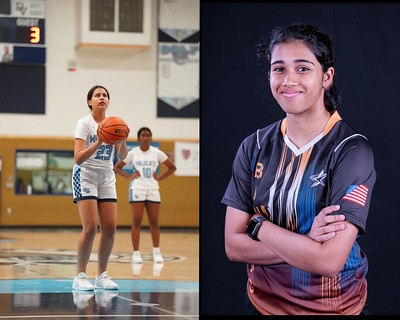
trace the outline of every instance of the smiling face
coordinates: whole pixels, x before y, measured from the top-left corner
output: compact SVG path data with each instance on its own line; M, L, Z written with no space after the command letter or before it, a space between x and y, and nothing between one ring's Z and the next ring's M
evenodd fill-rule
M324 89L330 86L333 80L334 68L329 68L325 74L320 64L313 53L303 41L293 41L285 43L281 43L275 46L271 53L270 86L273 95L283 110L288 114L300 114L309 111L320 109L325 109L324 102Z

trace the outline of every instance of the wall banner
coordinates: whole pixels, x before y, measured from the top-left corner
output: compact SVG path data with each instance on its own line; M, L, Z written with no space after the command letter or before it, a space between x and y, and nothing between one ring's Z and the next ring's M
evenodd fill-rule
M157 117L198 118L200 106L199 101L199 61L200 57L199 48L200 43L199 26L199 0L159 0L159 21L158 44L157 90Z
M175 160L174 162L177 168L175 172L175 176L199 176L199 160L200 156L199 151L199 143L179 142L175 142L175 149L174 147Z

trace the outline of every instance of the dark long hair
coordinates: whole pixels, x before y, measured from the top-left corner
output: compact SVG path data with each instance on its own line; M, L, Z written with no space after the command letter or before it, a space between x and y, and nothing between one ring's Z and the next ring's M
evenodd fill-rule
M101 88L105 90L107 94L109 101L110 99L110 95L108 91L104 86L100 85L96 85L94 86L88 91L87 96L87 101L92 99L93 93L97 88ZM89 109L92 110L92 106L88 104Z
M258 61L262 63L264 61L268 62L268 76L270 72L271 52L275 46L282 43L286 43L297 40L303 41L313 53L318 61L321 65L324 73L331 67L334 67L334 55L332 42L329 36L324 31L317 27L311 25L299 23L301 24L291 24L285 27L278 27L272 30L268 44L268 40L262 37L256 47ZM324 96L324 100L325 108L330 112L340 109L341 99L340 94L334 79L332 83L329 87L325 89Z

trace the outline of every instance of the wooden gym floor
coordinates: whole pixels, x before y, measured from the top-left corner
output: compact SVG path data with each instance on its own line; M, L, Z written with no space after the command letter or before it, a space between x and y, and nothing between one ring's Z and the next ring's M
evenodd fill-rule
M96 290L90 293L72 292L72 280L76 272L76 245L81 228L2 228L0 231L0 319L134 319L138 318L147 319L199 319L199 229L161 229L161 251L165 260L163 264L153 264L151 255L152 249L150 233L147 228L142 229L140 247L144 263L139 268L131 263L132 248L129 228L118 228L112 255L109 262L108 273L120 287L118 291ZM87 271L90 281L94 281L97 269L97 247L99 236L97 234Z

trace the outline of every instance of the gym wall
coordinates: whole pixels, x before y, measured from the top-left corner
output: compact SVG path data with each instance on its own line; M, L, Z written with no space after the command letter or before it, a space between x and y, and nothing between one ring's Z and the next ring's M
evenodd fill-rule
M16 165L15 155L17 150L30 150L43 151L68 150L73 151L75 141L71 138L23 137L25 138L0 136L0 186L0 227L11 227L22 226L26 227L39 226L61 227L70 226L82 226L76 205L73 202L72 195L46 194L17 194L15 185ZM174 174L160 182L161 204L161 211L159 223L161 227L199 227L199 177L191 176L178 176ZM117 174L118 220L118 226L130 226L132 221L131 207L128 201L128 193L129 181ZM160 143L160 147L174 162L174 149L175 141L152 138ZM148 226L147 217L144 215L143 225ZM161 173L166 170L165 166L161 165ZM188 140L184 142L197 142L199 141Z
M77 121L89 113L86 98L87 91L94 85L101 84L109 90L111 98L107 114L121 117L129 124L132 142L139 128L145 126L151 128L155 140L159 141L163 151L171 152L176 141L199 141L199 118L157 117L157 90L158 28L159 0L145 0L145 6L150 5L150 45L118 45L99 43L83 43L80 26L83 20L82 3L89 3L89 0L71 0L65 1L47 0L46 29L46 64L42 67L1 65L0 101L0 226L73 226L80 225L80 218L70 195L31 195L15 194L12 184L16 174L15 169L16 162L15 153L17 149L32 150L73 150L74 136ZM162 202L160 221L161 226L182 226L199 227L199 177L184 177L174 175L160 182ZM131 214L128 199L127 181L117 176L118 205L119 213L118 219L119 225L131 225Z

